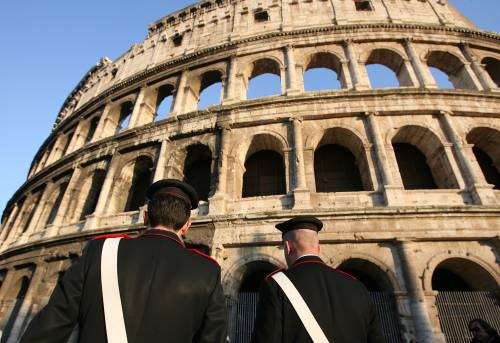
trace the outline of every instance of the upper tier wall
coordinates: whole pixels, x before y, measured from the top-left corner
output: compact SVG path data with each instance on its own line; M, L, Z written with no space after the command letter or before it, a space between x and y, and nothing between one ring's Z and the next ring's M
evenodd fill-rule
M128 51L114 61L105 58L89 71L65 101L55 123L55 127L90 100L105 90L139 72L174 59L214 46L272 32L284 32L314 27L322 27L373 23L414 24L464 27L475 29L473 24L445 0L400 0L396 1L380 0L369 0L370 10L357 10L353 0L249 0L237 1L218 0L201 2L167 16L150 25L148 35L142 43L133 45Z

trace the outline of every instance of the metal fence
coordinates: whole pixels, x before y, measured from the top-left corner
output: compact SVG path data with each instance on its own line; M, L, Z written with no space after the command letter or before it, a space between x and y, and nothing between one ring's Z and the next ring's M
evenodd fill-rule
M468 324L471 319L478 318L485 320L494 328L500 329L500 310L499 293L475 291L464 292L444 291L437 294L436 301L441 328L445 336L448 343L469 343L472 337L468 330Z
M229 335L231 343L246 343L250 341L256 314L256 309L258 301L258 293L240 293L238 301L228 302L229 316ZM401 337L401 329L394 297L392 294L385 292L371 292L370 294L378 315L379 321L383 335L386 339L386 343L398 343L402 342Z

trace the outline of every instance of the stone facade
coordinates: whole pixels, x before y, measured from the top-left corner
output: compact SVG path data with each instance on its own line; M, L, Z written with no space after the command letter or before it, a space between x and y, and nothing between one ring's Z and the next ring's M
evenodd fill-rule
M436 269L456 275L474 291L496 289L500 280L500 185L494 181L500 169L500 99L498 71L500 67L500 35L480 31L445 0L253 0L235 1L219 0L201 2L152 23L145 39L114 61L104 58L88 72L63 105L51 133L34 158L27 181L11 198L2 216L0 256L0 324L7 336L2 339L14 343L34 314L45 304L59 276L73 263L90 237L109 232L141 232L144 188L152 181L168 177L191 179L205 196L198 210L193 211L193 227L186 238L189 244L208 252L222 264L224 286L228 299L237 299L245 279L276 266L285 266L279 233L273 228L276 223L297 214L317 215L326 225L320 234L323 258L328 264L367 276L380 290L394 293L403 342L445 342L436 301ZM319 149L341 147L352 158L359 174L359 190L325 191L319 172ZM277 161L274 179L284 184L280 191L246 196L249 183L273 189L251 172L250 160L265 151ZM434 187L410 187L398 148L416 149L430 172ZM310 68L329 68L337 73L341 89L304 92L304 75ZM265 73L277 75L281 81L281 95L246 100L252 78ZM365 65L383 64L394 72L400 87L373 90ZM202 91L216 82L222 85L220 104L197 110ZM442 90L436 83L428 67L434 67L447 74L455 88ZM158 120L157 110L164 97L173 99L167 119Z

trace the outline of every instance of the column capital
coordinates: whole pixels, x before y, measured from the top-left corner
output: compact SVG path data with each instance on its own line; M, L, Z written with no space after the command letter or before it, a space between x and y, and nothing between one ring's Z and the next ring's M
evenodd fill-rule
M363 112L364 116L368 117L373 116L378 116L381 114L377 111L365 111L367 112Z
M452 111L448 110L439 110L439 115L446 116L451 116L455 114Z

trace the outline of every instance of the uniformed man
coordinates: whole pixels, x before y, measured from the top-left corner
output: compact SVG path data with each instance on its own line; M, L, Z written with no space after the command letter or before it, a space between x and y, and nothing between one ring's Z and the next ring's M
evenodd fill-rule
M318 324L323 334L323 339L319 339L314 342L357 343L367 342L380 343L384 342L377 323L376 315L367 290L362 283L351 276L336 270L326 265L319 256L320 250L318 234L323 225L321 221L313 217L296 217L275 226L283 233L284 254L289 269L275 271L262 282L256 320L252 339L252 343L305 342L313 342L311 336L304 323L300 320L294 305L290 301L288 296L277 282L283 279L277 277L281 271L298 292L312 315L313 319L309 324L313 321Z
M177 342L202 342L213 343L225 341L227 321L225 300L221 286L221 269L215 261L203 254L186 248L181 238L190 228L190 210L198 207L198 198L194 189L186 183L176 180L169 179L156 182L147 191L148 204L144 219L149 228L137 238L121 239L118 250L117 271L127 339L129 343ZM47 305L32 321L21 340L22 343L35 342L66 342L76 324L79 323L79 342L98 343L107 341L103 305L100 270L102 249L105 239L96 239L89 243L78 262L68 270L56 287Z

